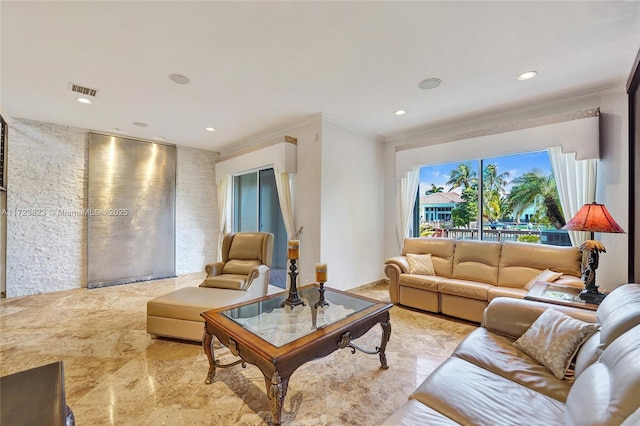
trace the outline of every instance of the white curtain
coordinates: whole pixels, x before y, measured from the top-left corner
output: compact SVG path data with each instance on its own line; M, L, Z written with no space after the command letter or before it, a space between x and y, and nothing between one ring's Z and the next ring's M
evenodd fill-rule
M399 245L399 247L403 247L404 239L409 236L409 231L411 227L412 215L419 183L420 173L420 167L416 166L409 172L407 172L406 176L399 179L398 194L397 228L397 234Z
M584 204L595 202L597 166L598 159L576 160L576 153L563 153L560 146L548 148L553 172L558 189L561 205L567 222L574 216ZM578 231L568 231L573 246L579 246L590 237L589 233Z
M279 201L282 215L288 238L291 239L296 231L294 217L294 196L295 174L286 173L282 173L274 169L274 173Z
M232 189L232 180L229 174L223 176L218 184L217 191L217 197L219 221L219 235L217 257L218 262L222 260L222 243L224 236L228 231L228 229L231 224L231 211Z

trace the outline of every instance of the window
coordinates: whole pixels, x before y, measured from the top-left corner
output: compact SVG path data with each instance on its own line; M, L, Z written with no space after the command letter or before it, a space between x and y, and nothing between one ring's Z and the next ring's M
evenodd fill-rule
M287 235L279 204L274 172L273 168L269 168L233 176L233 224L232 228L234 232L264 231L274 233L274 245L270 279L270 284L283 288L286 288L286 271L287 261L286 257L287 241Z
M415 236L444 236L459 239L479 239L491 241L520 241L559 245L571 245L566 231L560 229L565 223L547 151L540 151L523 154L487 158L471 161L426 166L421 169L418 201L419 209L419 233Z

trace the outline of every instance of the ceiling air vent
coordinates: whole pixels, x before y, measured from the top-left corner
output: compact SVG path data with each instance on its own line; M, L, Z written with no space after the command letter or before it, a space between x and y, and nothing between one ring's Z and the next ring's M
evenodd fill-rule
M98 95L98 91L99 90L90 88L73 83L70 82L68 85L70 90L77 93L94 97Z

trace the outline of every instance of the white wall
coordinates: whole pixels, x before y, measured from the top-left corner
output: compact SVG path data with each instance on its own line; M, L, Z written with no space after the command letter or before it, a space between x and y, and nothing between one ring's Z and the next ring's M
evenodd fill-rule
M328 121L324 121L322 137L321 216L321 260L327 264L329 280L327 286L342 289L348 289L383 279L384 249L382 234L384 227L384 192L383 143L372 138Z
M315 263L322 261L328 263L330 287L347 289L383 279L384 247L381 233L384 229L383 190L384 183L383 156L384 145L375 139L326 120L320 116L315 120L286 128L286 134L297 139L297 159L295 217L296 229L304 226L304 233L300 237L300 254L298 283L302 285L315 282ZM267 151L263 148L225 161L224 172L236 173L257 167L256 158L260 158L263 165L273 164L277 151Z
M624 86L570 97L534 101L497 113L461 118L424 131L418 134L389 141L386 150L385 166L386 174L385 197L387 201L385 212L385 257L397 256L400 251L395 235L396 211L395 146L410 143L422 143L452 135L486 129L532 119L595 107L600 107L600 158L597 183L596 201L605 204L614 218L624 229L628 229L628 111L627 98ZM627 282L628 239L626 234L595 234L597 238L607 247L607 253L601 256L598 272L598 285L609 290ZM456 148L456 144L450 143L444 146L452 149ZM460 151L459 155L464 158L467 151ZM475 139L469 139L468 143L473 144Z
M298 264L298 283L303 284L313 282L315 278L315 264L320 256L320 189L321 185L320 176L321 138L322 131L321 118L316 119L286 128L280 136L275 136L271 133L267 136L245 141L242 145L255 145L257 149L242 150L237 154L232 151L221 158L231 157L227 160L221 161L216 164L216 176L219 181L224 174L235 174L264 167L281 167L288 172L295 173L296 190L294 212L294 219L296 230L304 226L304 234L299 237L301 255ZM284 134L297 139L297 146L287 142L269 144L267 140L280 140ZM260 147L266 139L267 146ZM295 156L290 155L295 152Z
M11 149L8 166L7 219L7 297L87 287L87 216L55 215L57 211L80 211L87 208L87 189L88 131L55 124L19 119L8 119ZM180 148L178 152L179 159L178 172L181 176L177 189L177 257L176 266L180 273L202 271L205 263L211 255L210 245L215 247L217 215L212 215L213 222L209 223L206 217L216 210L214 197L207 194L215 193L212 152Z

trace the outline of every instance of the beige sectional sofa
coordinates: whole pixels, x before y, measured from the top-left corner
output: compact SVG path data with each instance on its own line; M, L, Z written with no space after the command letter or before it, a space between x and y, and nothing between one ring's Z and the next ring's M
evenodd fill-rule
M501 243L472 240L457 240L445 238L407 238L404 242L401 256L390 258L385 263L385 272L389 280L390 297L393 303L432 312L437 312L477 322L481 321L483 311L491 300L500 296L523 298L528 291L523 288L528 282L547 269L563 274L554 283L579 287L584 287L581 277L581 254L578 248L514 242ZM431 254L435 275L411 274L407 254Z
M510 298L497 298L490 303L483 316L482 327L475 330L459 345L450 358L433 371L401 407L384 422L383 426L452 425L574 425L587 426L640 425L640 284L628 284L615 289L604 300L596 312ZM549 308L580 320L599 324L600 328L580 346L575 357L572 351L566 351L565 360L574 360L573 368L561 379L513 343L523 335L530 332L530 325L546 321L536 321ZM556 342L565 341L549 331L541 337L540 347L549 348ZM556 322L549 330L556 328Z

